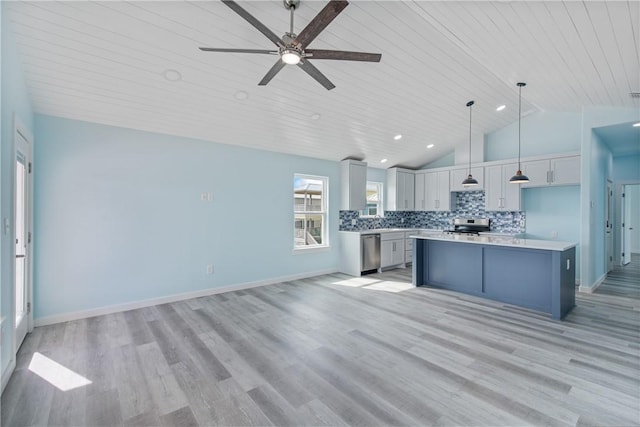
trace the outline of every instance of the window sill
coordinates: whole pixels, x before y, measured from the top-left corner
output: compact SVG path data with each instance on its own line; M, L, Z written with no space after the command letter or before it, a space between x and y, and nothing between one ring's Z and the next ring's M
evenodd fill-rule
M332 248L328 245L320 245L318 246L306 247L298 248L294 248L292 252L294 256L295 255L298 255L314 253L325 252L329 252Z

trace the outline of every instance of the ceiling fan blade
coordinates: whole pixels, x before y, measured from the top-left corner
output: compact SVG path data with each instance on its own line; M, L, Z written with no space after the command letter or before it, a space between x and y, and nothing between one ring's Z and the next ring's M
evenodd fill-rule
M300 46L305 47L310 44L327 25L349 4L348 1L342 0L331 0L302 31L295 39L292 43L295 46Z
M286 64L280 59L278 59L276 63L274 65L263 78L258 84L259 85L264 86L262 85L267 85L273 78Z
M239 15L252 25L268 38L275 44L279 46L283 44L281 39L273 32L243 8L236 2L232 0L222 0L222 2L232 9Z
M302 60L297 64L301 68L317 81L328 90L335 88L335 85L314 66L310 62Z
M355 61L376 62L380 62L381 58L381 54L358 52L327 50L305 49L305 59L318 59L341 60Z
M280 53L276 50L272 50L250 49L245 49L223 48L215 48L201 47L199 48L201 51L220 52L243 53L267 54L277 54Z

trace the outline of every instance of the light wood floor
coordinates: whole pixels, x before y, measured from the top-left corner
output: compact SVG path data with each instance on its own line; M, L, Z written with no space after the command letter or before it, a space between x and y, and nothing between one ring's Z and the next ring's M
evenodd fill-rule
M598 288L595 292L602 294L631 297L636 299L640 298L640 254L631 254L631 262L624 266L614 268L607 276L605 280Z
M478 426L563 425L622 426L638 425L640 416L640 302L637 293L600 292L578 295L578 305L563 323L533 312L493 302L429 288L410 288L408 269L357 278L335 274L49 326L35 329L25 342L18 357L17 368L1 399L2 426L46 425L103 426L138 425L267 425L290 426L315 425L425 425ZM90 384L64 392L31 371L30 364L45 357L91 380ZM630 269L629 275L616 273L618 280L638 284L638 270Z

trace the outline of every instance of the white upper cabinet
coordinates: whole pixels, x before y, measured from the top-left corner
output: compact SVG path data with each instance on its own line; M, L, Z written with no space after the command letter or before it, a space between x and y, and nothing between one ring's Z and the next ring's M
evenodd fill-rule
M347 159L340 162L341 180L341 210L364 210L366 206L366 185L367 163L355 160Z
M463 191L469 191L484 190L484 167L480 166L478 167L472 167L471 172L474 178L478 181L478 185L469 187L465 187L461 184L468 176L469 172L469 168L452 169L450 172L450 191L454 192Z
M485 211L520 211L520 184L515 184L509 183L510 177L516 174L518 163L506 164L485 167Z
M387 210L394 211L410 211L414 210L415 185L414 180L414 171L406 169L396 168L391 168L387 170Z
M551 159L551 185L579 185L581 181L581 156L573 156L571 157L564 157Z
M426 172L416 171L414 178L415 180L415 186L414 209L417 211L426 211L425 196L425 178Z
M576 185L580 184L580 156L571 156L569 157L562 157L540 160L522 162L522 172L530 179L530 183L521 184L523 188L532 187L538 187L552 185Z
M425 210L430 211L451 211L451 202L450 181L449 170L444 171L432 172L427 172L425 175Z

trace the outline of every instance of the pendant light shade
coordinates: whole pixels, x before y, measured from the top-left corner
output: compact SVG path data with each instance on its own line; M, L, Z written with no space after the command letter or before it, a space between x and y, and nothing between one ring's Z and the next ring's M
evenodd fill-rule
M469 171L468 176L464 181L463 179L462 185L465 187L477 186L479 184L477 180L472 176L471 171L471 134L472 112L472 107L474 104L474 100L467 102L466 106L469 107L469 165Z
M515 184L520 184L529 182L529 178L521 172L521 166L521 111L521 97L522 87L526 86L526 83L520 82L516 84L519 88L519 104L518 135L518 169L515 175L510 178L509 182Z

